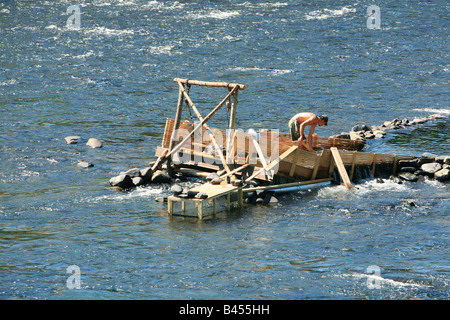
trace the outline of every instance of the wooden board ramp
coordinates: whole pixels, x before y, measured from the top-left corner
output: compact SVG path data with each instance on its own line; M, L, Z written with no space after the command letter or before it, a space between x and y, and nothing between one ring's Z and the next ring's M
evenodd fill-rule
M184 198L176 196L172 196L168 197L168 213L170 216L174 215L192 217L196 217L200 219L213 215L222 210L219 209L218 205L218 201L224 198L227 213L231 210L232 205L236 203L239 207L243 207L243 187L233 186L229 184L225 185L214 185L206 182L205 184L189 189L196 192L208 194L207 199L188 198ZM175 203L179 203L181 207L178 211L175 208ZM232 195L237 195L237 201L232 201Z
M350 179L345 168L344 164L342 160L339 152L337 148L335 147L331 147L330 149L333 156L333 158L338 170L343 182L343 184L347 189L351 189L354 188L354 187L350 181Z

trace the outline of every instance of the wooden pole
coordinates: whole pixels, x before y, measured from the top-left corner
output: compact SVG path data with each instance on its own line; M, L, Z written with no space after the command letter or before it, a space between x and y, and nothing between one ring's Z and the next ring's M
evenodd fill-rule
M222 87L231 88L238 87L238 89L245 90L246 86L242 84L233 83L221 82L211 82L194 80L186 79L175 78L174 81L176 82L180 82L183 84L187 84L203 86L212 87Z
M174 127L172 131L172 136L169 145L169 154L173 147L175 142L177 138L177 134L179 127L181 119L183 104L184 100L183 99L183 94L181 90L179 90L178 100L176 114L175 118ZM167 170L169 175L172 176L174 175L172 173L171 158L169 155L168 159L168 163Z

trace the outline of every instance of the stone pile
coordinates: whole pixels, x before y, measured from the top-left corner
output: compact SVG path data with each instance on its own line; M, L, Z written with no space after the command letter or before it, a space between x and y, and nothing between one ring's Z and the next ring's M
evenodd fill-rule
M111 178L109 181L110 186L115 187L122 189L127 189L152 183L172 183L172 178L165 171L161 170L156 170L154 173L150 167L147 167L142 169L137 168L133 168L121 173L116 176Z
M450 181L450 156L438 156L434 154L430 153L423 153L422 157L411 160L400 160L398 163L398 178L404 181L408 181L413 182L417 181L426 177L438 180L439 181Z
M343 132L340 134L331 137L365 141L369 139L380 139L385 138L388 131L401 129L407 127L420 125L430 121L433 121L446 118L441 114L433 114L428 117L411 119L412 120L396 118L390 121L385 121L383 124L370 127L370 126L362 122L357 124L352 128L350 132Z

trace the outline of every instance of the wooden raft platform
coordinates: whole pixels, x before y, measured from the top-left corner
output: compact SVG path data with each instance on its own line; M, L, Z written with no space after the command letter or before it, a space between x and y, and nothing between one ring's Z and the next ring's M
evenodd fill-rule
M226 207L228 213L231 210L232 200L231 198L232 194L237 194L237 203L239 207L243 207L243 188L241 187L233 186L229 184L225 185L215 185L208 183L189 189L192 191L197 191L200 193L204 193L208 195L207 199L189 198L183 198L176 196L172 196L168 197L168 215L176 215L196 217L202 219L210 215L215 215L217 211L217 200L222 197L225 197ZM180 202L181 206L181 210L174 210L174 202Z

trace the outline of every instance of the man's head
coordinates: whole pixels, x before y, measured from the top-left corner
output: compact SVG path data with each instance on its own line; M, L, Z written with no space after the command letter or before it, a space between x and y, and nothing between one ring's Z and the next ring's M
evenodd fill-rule
M327 126L328 118L326 115L321 115L318 117L320 121L319 124L320 126L324 125Z

